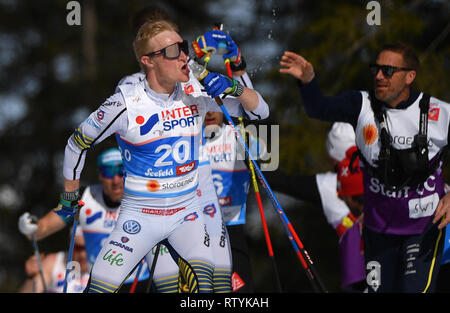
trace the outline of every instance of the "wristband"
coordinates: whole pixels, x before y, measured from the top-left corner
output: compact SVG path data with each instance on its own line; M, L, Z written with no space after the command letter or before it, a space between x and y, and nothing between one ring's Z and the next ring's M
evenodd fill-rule
M76 191L70 192L65 191L61 193L61 197L63 200L70 201L78 200L79 198L79 192L77 189Z
M237 97L241 96L244 90L243 86L238 82L237 83L237 88L234 94L235 97Z
M241 96L244 90L242 85L241 85L239 81L235 80L234 81L235 85L232 92L229 95L236 97L237 97Z

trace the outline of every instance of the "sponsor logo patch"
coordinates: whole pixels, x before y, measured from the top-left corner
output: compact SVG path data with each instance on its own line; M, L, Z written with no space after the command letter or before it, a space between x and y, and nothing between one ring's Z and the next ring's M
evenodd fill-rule
M194 90L193 86L189 84L190 85L186 85L184 88L185 93L188 95L194 92Z
M113 245L123 249L129 252L133 252L133 248L130 247L119 242L112 240L108 243L111 245Z
M186 174L190 172L195 168L196 163L197 162L193 161L192 162L179 166L176 167L176 171L177 175L182 175Z
M138 116L136 119L136 123L143 126L140 127L140 134L141 136L145 135L150 132L153 127L159 122L159 119L158 114L154 114L145 122L145 120L142 116Z
M135 234L139 233L141 229L141 225L136 221L132 220L127 220L123 225L123 229L126 233L131 234Z
M217 211L214 204L210 204L210 205L205 206L203 212L208 215L209 215L212 219Z
M235 272L234 271L231 278L232 280L232 284L233 292L234 292L241 288L245 285L245 283L239 275Z
M434 121L438 121L439 117L440 109L433 104L430 104L430 106L428 114L428 119Z
M97 113L97 118L99 121L103 120L105 113L103 110L98 110Z
M147 214L156 215L169 216L174 214L180 211L185 209L185 207L180 207L182 208L168 209L152 209L144 208L140 211L143 213Z
M222 206L228 206L232 204L232 198L230 197L221 197L217 200L219 200L219 204Z
M148 190L153 192L158 190L160 189L160 185L158 181L154 180L150 180L147 184L147 188Z
M367 145L373 145L378 136L378 130L376 126L372 124L368 124L370 125L366 125L363 129L363 136L364 140Z
M198 218L198 214L196 212L192 212L194 213L191 213L184 217L184 221L193 221L197 219Z
M87 216L86 220L86 224L90 224L94 222L102 217L102 213L101 211L96 213L92 215L92 211L91 209L87 209L86 212L86 216Z

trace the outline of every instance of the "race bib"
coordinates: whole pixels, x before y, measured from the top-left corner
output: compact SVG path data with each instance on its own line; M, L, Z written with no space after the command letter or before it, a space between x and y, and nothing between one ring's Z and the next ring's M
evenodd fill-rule
M426 217L433 215L437 206L439 202L439 197L438 193L434 193L430 195L422 198L408 200L409 212L409 216L411 219L415 219L419 218Z

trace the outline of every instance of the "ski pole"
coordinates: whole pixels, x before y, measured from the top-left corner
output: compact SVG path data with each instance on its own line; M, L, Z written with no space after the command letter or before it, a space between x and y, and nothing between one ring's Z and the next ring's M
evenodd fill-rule
M286 232L296 253L300 260L300 262L306 272L307 276L316 292L326 292L326 290L314 267L311 259L287 217L273 192L268 184L245 143L236 128L229 114L224 106L218 103L229 123L235 131L236 135L240 138L240 142L244 147L249 155L249 159L256 170L260 182L266 191L276 211L280 217ZM220 102L222 102L219 97Z
M45 293L47 292L47 288L43 272L43 270L40 255L38 248L37 242L34 235L33 236L33 242L35 257L36 258L39 270L39 273L42 281L43 287L43 292Z
M249 162L249 168L250 170L253 189L257 200L258 208L262 223L263 227L264 234L269 256L270 257L275 279L277 291L281 293L282 291L280 279L276 265L271 241L267 224L261 199L257 181L256 180L255 174L252 162ZM242 131L241 135L245 142L245 131L244 127L243 118L239 116L239 125ZM229 58L224 61L227 68L228 77L232 78L232 75ZM220 24L220 31L223 27L223 24Z
M154 271L155 271L156 263L158 258L161 245L161 243L158 243L156 247L156 249L150 271L150 275L147 287L147 293L150 293L153 279Z
M84 206L84 202L80 200L78 202L79 207L76 214L75 215L73 224L73 228L71 240L69 247L68 264L67 262L66 271L64 282L63 293L67 293L68 277L69 273L71 270L70 266L71 266L72 257L74 248L75 238L76 231L78 224L79 213L82 206Z
M255 168L261 183L272 202L278 214L281 218L282 223L294 249L300 260L301 264L306 272L307 276L316 292L320 292L321 291L326 292L326 290L318 275L308 254L290 222L287 217L277 199L273 193L255 161L254 160L248 148L236 128L229 114L224 106L218 103L223 112L236 134L240 138L240 142L244 147L249 155L249 159ZM218 99L222 102L220 98Z
M36 236L34 235L32 235L32 239L34 251L34 253L38 266L40 276L42 281L43 287L43 292L45 293L47 292L47 288L44 275L43 273L43 269L42 265L39 251ZM38 220L36 216L31 216L31 219L33 223L37 223Z
M266 223L258 186L256 181L255 172L253 166L253 162L249 162L249 167L251 171L253 185L255 190L255 194L257 198L260 215L261 217L267 245L268 246L269 256L271 257L273 269L276 277L278 290L281 292L281 286L280 281L277 270L272 247L269 234L267 225ZM301 253L296 242L294 240L291 232L285 223L282 224L299 259L303 267L306 271L307 276L313 286L314 290L318 292L326 288L319 286L321 282L314 280L314 276L318 276L312 273L312 269L307 267L309 267ZM305 249L304 252L309 259L309 257ZM242 123L242 118L239 118L240 123ZM242 136L245 141L244 134Z
M273 250L271 241L267 224L261 199L258 184L256 180L255 173L252 162L249 162L249 168L250 170L252 183L255 195L257 200L259 212L261 219L266 243L274 274L276 283L277 291L281 293L282 292L280 278L277 269ZM239 119L241 126L243 125L241 117Z
M129 293L134 293L138 282L141 271L143 267L144 261L144 259L142 259L137 270L136 275L134 279L133 283L130 289Z
M254 160L251 153L236 128L220 97L214 97L215 100L219 106L233 129L241 144L245 149L249 155L249 159L253 164L261 184L266 192L281 220L287 234L295 250L306 273L316 292L322 291L323 292L327 292L313 265L312 261L290 222L287 217L273 192L267 182L259 167ZM194 76L201 82L209 72L202 66L194 62L192 67Z

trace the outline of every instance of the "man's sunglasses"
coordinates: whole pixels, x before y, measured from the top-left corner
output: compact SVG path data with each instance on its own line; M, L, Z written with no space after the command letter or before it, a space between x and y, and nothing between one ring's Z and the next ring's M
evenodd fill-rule
M384 76L388 77L392 77L394 74L395 73L399 71L405 71L414 70L411 68L397 67L388 65L371 64L369 67L372 74L372 75L376 76L380 69L381 69L382 72Z
M106 178L112 178L116 175L123 177L124 175L124 170L123 165L119 165L121 166L104 166L99 169L102 176L103 176Z
M177 59L180 55L182 50L186 55L189 55L189 51L188 42L187 40L183 40L182 42L177 42L171 45L164 48L148 54L145 55L150 57L161 54L163 54L164 57L168 59Z

